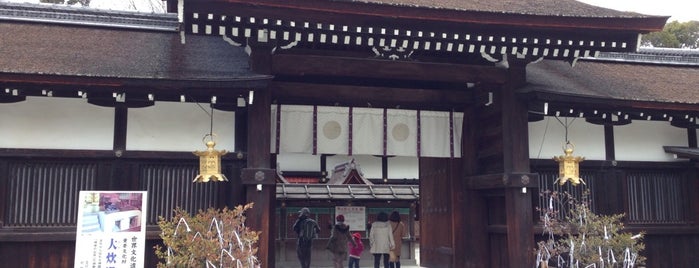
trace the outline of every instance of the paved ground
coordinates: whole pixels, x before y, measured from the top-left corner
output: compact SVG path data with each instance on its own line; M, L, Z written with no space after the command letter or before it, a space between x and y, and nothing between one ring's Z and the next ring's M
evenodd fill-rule
M419 261L419 243L415 248L415 260L401 261L401 268L423 268L418 265ZM362 258L360 261L360 268L373 268L373 258ZM317 264L312 262L311 264L311 268L333 268L331 261L321 263ZM276 268L298 268L300 264L296 263L277 263ZM347 263L345 263L343 267L347 268ZM384 266L379 266L382 268Z

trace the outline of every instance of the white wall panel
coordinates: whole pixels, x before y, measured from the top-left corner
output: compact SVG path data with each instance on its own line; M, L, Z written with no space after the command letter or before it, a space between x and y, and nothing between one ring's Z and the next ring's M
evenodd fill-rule
M537 159L550 159L555 156L564 155L563 148L566 142L566 133L564 125L568 125L568 140L575 146L574 155L578 156L582 156L589 160L605 160L604 127L586 122L583 118L568 118L547 116L543 121L529 122L529 152L530 158Z
M69 98L37 97L27 97L26 101L15 103L0 103L0 148L50 149L74 149L97 150L111 150L113 146L114 120L114 108L102 107L87 103L85 99Z
M320 171L320 155L301 154L291 153L286 153L277 155L278 168L282 171Z
M399 156L388 158L388 179L414 179L419 178L419 159L416 157L408 157Z
M623 126L617 126L614 128L615 150L616 160L641 161L675 161L673 154L669 154L664 152L663 146L688 146L687 130L671 126L670 122L662 121L650 121L634 120L631 124Z
M127 150L172 151L186 151L205 150L206 148L202 140L210 131L210 119L209 114L211 110L208 103L198 105L194 103L164 102L156 102L154 106L142 108L132 108L128 110L127 143ZM213 132L216 136L216 149L233 151L235 138L235 116L234 112L214 110Z

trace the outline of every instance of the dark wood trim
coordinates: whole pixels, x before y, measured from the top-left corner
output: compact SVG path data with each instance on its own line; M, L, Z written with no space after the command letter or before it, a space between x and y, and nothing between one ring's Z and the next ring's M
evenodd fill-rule
M614 132L614 126L612 125L604 125L604 134L605 156L605 160L609 160L610 161L615 160L615 153Z
M54 149L26 149L4 148L0 148L0 157L27 158L114 158L114 152L110 150L76 150Z
M572 107L594 110L609 110L613 111L624 110L650 110L659 111L662 115L662 111L671 112L679 112L685 114L689 112L699 112L699 106L695 104L685 103L676 103L662 102L644 101L630 100L612 99L605 97L595 97L570 94L564 94L549 92L533 91L535 92L522 93L524 98L531 100L537 100L545 102L563 104L568 104ZM593 113L586 112L588 115Z
M381 156L381 167L382 179L388 179L388 156Z
M114 108L114 122L113 145L113 149L117 155L121 155L126 149L127 136L128 116L128 109L125 104L119 102Z
M240 152L247 152L248 128L248 109L241 109L235 112L235 135L234 139L235 151Z
M520 188L524 187L531 188L538 188L539 173L511 173L509 174L491 174L468 176L464 179L468 182L465 184L468 189L476 189L480 190L487 189L514 188Z
M210 80L178 79L128 78L100 77L69 75L42 74L32 73L4 73L0 72L0 81L8 85L44 88L50 86L53 88L71 88L75 90L82 87L89 88L102 88L123 90L125 88L149 88L155 90L187 90L195 88L199 88L206 91L216 89L228 91L235 90L246 90L252 88L265 88L272 77L268 75L256 75L249 77L233 78L226 80Z
M692 129L687 129L688 143L688 147L693 148L697 148L698 146L697 133L697 129L695 128L690 128Z
M397 88L365 86L320 84L310 83L288 82L275 81L270 85L275 103L286 104L339 106L354 107L391 108L429 110L451 110L474 102L471 92L463 90L459 91L453 90L421 89Z
M594 169L617 168L640 169L659 169L674 168L681 169L690 167L694 167L692 163L686 162L668 162L646 161L631 161L599 160L585 160L579 164L581 168ZM558 163L551 159L531 159L530 161L533 168L540 169L545 168L548 169L558 169Z
M38 228L33 230L29 229L24 229L20 230L12 228L3 228L0 232L0 241L5 242L34 242L57 241L75 241L76 237L76 227L69 228L46 228L42 229Z
M3 227L5 222L5 214L6 216L5 210L8 205L6 202L7 200L6 196L8 196L8 188L9 170L7 161L0 159L0 196L4 197L0 199L0 227Z
M421 81L468 82L474 82L487 81L491 83L505 83L508 77L506 70L492 66L483 66L459 64L398 61L376 59L320 56L306 55L277 54L273 57L272 74L277 75L310 76L336 76L366 78L399 79Z

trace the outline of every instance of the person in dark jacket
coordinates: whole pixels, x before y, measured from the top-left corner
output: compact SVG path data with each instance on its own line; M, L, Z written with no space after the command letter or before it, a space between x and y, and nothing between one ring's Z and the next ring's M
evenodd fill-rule
M293 230L297 234L299 238L297 242L297 255L301 265L301 268L309 268L311 260L312 239L315 238L320 231L320 229L316 221L310 218L310 209L303 207L299 212L299 216L293 226ZM313 233L310 239L302 239L302 233L307 224L312 227Z
M348 244L350 244L355 248L356 244L350 233L350 227L344 223L345 219L343 215L336 215L336 224L332 227L331 235L326 248L333 253L333 268L342 268L344 263L348 258Z

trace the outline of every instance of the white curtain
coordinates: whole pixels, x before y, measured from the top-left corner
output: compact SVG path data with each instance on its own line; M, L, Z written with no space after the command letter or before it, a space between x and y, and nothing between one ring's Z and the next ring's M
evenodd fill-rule
M343 107L317 106L315 146L317 154L331 154L348 155L351 145L353 155L384 155L384 139L385 137L386 155L439 157L460 157L463 120L463 114L433 111L420 111L420 124L418 129L418 112L414 110L408 110L386 109L386 129L384 129L384 110L375 108L353 108L350 115L350 108ZM295 153L312 154L314 146L314 124L313 106L282 105L279 129L279 153ZM277 105L272 105L271 140L271 152L276 152L277 124ZM352 127L350 134L350 116ZM418 153L418 143L420 147Z
M421 111L420 115L421 147L420 156L433 157L450 157L451 151L450 138L449 112L425 111Z
M317 109L317 154L348 154L349 142L349 107L337 107L319 106Z
M417 111L413 110L401 110L389 109L387 112L387 155L406 156L417 156Z
M280 153L306 153L311 154L313 146L313 106L281 105L281 111L280 140Z
M361 108L353 108L352 119L353 117L352 140L352 154L375 155L383 155L383 109Z

